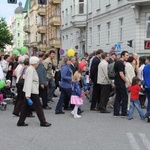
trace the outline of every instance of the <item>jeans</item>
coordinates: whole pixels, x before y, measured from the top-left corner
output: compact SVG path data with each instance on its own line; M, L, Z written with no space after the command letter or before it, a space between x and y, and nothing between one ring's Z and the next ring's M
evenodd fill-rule
M48 79L48 100L52 100L55 89L56 85L55 86L55 82L53 78L49 78L51 79Z
M147 111L146 116L150 116L150 88L145 88L146 96L148 100L147 107Z
M65 107L67 108L70 100L72 89L73 88L61 88L61 94L56 107L55 111L58 112L62 112L62 108L64 102L65 103Z
M120 114L119 115L120 111L120 105L122 107L121 114L122 116L126 116L127 115L127 111L128 97L127 91L125 85L126 84L116 84L116 95L114 105L114 116L119 116Z

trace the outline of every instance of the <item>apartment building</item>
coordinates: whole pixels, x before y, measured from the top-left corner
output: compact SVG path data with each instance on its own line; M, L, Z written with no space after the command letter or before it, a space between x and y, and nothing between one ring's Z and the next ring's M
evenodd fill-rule
M61 3L61 31L62 49L64 49L66 53L68 49L72 48L81 55L86 51L86 37L87 15L87 0L62 0Z

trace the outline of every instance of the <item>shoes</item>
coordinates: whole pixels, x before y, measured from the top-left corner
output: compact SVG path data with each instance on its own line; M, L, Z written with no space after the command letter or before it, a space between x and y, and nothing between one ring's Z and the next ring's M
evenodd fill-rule
M117 117L121 116L119 115L121 114L115 114L112 116Z
M64 114L66 113L62 111L60 112L55 112L55 114Z
M97 108L92 108L89 110L93 111L97 111Z
M28 123L27 125L24 121L24 123L17 123L17 126L28 126Z
M43 124L42 122L40 125L42 127L47 127L51 126L51 123L46 122L46 123Z
M110 113L110 111L106 110L101 110L100 113Z
M150 116L147 116L147 122L150 122Z
M146 109L147 107L143 105L144 106L141 106L142 109Z
M78 110L78 114L80 114L84 112L83 110Z
M28 115L26 116L32 118L35 117L33 114L28 114L30 115Z
M72 110L72 108L71 108L67 107L69 108L64 108L64 110Z
M129 118L127 119L130 120L134 119L135 118L131 117Z
M21 115L18 114L13 112L12 114L18 117Z
M79 115L74 115L74 118L77 119L81 118L81 116Z
M47 106L45 107L42 108L44 109L53 109L51 107Z
M71 114L74 115L74 111L71 111Z
M57 96L54 92L53 97L57 97Z

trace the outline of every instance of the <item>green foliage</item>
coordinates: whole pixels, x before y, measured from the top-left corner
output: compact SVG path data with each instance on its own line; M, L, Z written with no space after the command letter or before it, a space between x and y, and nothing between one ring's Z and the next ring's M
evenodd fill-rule
M4 18L0 18L0 49L4 49L6 45L12 45L13 43L12 44L13 36L10 32L8 28L7 23L6 23Z

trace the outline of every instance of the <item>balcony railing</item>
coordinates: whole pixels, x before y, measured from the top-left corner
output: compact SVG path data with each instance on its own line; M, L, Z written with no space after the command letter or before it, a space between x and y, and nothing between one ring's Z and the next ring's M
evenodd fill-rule
M61 46L61 40L56 38L52 38L54 39L50 39L50 46L56 48L60 48Z
M23 28L24 32L29 33L30 33L30 26L29 25L25 25Z
M46 32L46 26L42 25L38 25L37 28L37 32L41 34L45 34Z
M44 43L38 43L38 49L40 49L42 51L46 51L46 44Z
M44 16L46 15L46 8L44 7L38 7L37 13L39 14L37 15Z
M61 1L59 0L50 0L50 4L57 5L61 3Z
M23 43L24 45L29 47L30 45L30 41L28 40L24 40Z
M50 18L50 24L54 26L60 26L61 25L61 21L60 16L52 16L54 17Z
M129 3L134 4L143 5L150 4L150 1L148 0L128 0Z

